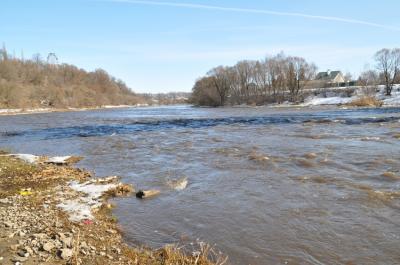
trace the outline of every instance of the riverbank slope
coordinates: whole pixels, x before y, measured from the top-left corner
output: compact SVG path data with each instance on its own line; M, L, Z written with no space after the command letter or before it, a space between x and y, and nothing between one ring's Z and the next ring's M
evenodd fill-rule
M0 156L0 264L131 264L218 264L210 261L211 250L206 246L191 255L187 252L184 253L175 246L167 246L161 249L155 250L142 247L131 247L123 242L122 231L112 213L113 205L108 202L108 198L115 196L125 196L133 191L130 187L118 182L118 177L94 178L89 172L71 167L69 163L75 159L67 160L62 157L49 158L30 156L21 156L17 157L3 153Z

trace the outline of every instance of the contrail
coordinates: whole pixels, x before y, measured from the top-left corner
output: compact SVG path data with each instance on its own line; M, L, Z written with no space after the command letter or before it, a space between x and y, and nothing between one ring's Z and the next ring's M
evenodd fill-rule
M127 3L141 5L163 6L183 8L212 10L228 12L235 12L246 13L261 14L279 16L301 17L302 18L323 20L340 22L344 23L355 24L385 29L389 30L400 31L400 28L382 24L375 23L367 21L354 19L329 16L312 15L300 13L285 12L281 12L269 10L259 9L240 8L232 7L228 7L209 5L186 3L167 2L155 1L131 0L102 0L108 2L112 2Z

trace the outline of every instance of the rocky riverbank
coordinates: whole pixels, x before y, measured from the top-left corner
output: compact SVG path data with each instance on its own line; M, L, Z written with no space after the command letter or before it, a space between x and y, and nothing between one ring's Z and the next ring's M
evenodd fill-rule
M123 242L122 231L118 226L116 218L112 214L112 205L107 200L113 196L127 196L134 191L132 186L120 183L118 177L94 178L91 173L71 167L68 163L75 160L70 158L64 160L47 158L25 161L18 157L2 154L0 158L0 264L135 264L221 264L225 261L221 258L210 261L212 252L207 245L192 253L183 252L174 246L167 246L158 250L153 250L141 247L131 247Z

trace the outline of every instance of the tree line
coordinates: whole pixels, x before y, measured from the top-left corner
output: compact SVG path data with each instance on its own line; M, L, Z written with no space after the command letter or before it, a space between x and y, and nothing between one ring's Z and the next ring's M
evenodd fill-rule
M294 102L299 102L303 101L308 88L319 88L324 87L322 83L315 80L317 70L317 66L313 63L301 57L291 56L287 56L282 53L260 60L252 61L248 60L240 61L235 66L219 66L210 70L205 76L198 79L192 89L192 96L190 100L193 104L208 106L217 106L247 104L256 104L281 103L285 101ZM377 52L374 57L376 64L376 69L368 70L362 73L358 79L358 84L368 87L375 86L379 84L385 85L385 91L386 95L391 95L394 83L400 82L400 49L396 48L394 49L383 49Z
M43 60L40 54L36 54L30 59L17 58L8 53L4 46L0 51L0 108L22 108L45 107L92 107L104 105L110 105L133 104L142 103L143 99L130 90L124 82L111 76L105 71L101 69L97 69L93 72L89 72L69 64L54 64Z

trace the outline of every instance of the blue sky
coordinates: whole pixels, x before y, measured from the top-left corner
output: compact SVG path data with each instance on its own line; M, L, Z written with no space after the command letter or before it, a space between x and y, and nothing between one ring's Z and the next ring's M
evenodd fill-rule
M190 91L196 79L213 67L220 65L232 65L243 59L258 59L283 51L287 54L301 56L316 63L320 70L337 69L357 75L367 65L374 66L372 56L379 48L400 46L400 1L396 0L356 0L352 1L282 0L246 1L242 0L171 0L167 1L99 0L2 0L0 4L0 42L4 42L9 51L19 56L22 50L26 58L40 52L44 57L50 52L56 53L60 62L71 63L88 70L103 68L114 76L123 80L136 92L153 92Z

